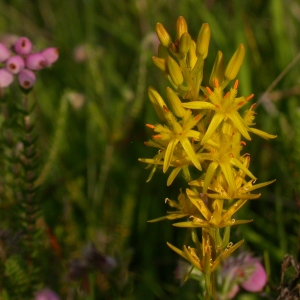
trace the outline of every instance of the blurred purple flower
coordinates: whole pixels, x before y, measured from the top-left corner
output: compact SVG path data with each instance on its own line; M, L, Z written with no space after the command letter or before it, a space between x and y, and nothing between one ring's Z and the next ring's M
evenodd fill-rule
M24 59L21 56L17 55L15 56L11 56L6 62L6 68L9 72L13 74L17 74L22 70L24 69L25 65Z
M40 53L31 53L33 54L28 54L25 59L25 62L26 68L33 70L40 70L47 66L47 61L45 57Z
M31 88L34 84L36 80L36 76L34 72L30 70L26 69L23 69L19 74L18 76L18 80L19 84L22 88L27 89Z
M17 54L22 55L26 55L30 53L32 49L32 44L30 40L26 37L20 37L16 42L14 46L14 48Z
M10 56L10 52L9 50L4 44L0 43L0 61L1 63L6 61L9 57Z
M40 290L40 291L36 293L35 298L35 300L60 300L59 296L53 291L47 288L46 288L42 290Z
M50 47L45 49L40 53L43 55L47 62L47 66L52 65L58 59L59 55L58 49L53 47Z
M5 69L1 68L3 69L0 69L0 88L4 88L8 86L12 83L14 78L12 74Z

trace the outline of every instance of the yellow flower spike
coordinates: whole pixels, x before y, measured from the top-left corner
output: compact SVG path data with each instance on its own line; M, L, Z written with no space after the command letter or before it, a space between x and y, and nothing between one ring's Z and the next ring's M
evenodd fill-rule
M168 33L165 28L161 23L157 23L156 26L156 32L159 39L161 43L164 47L169 48L171 46L172 42L170 35Z
M210 86L213 87L215 86L215 80L217 80L218 84L222 85L222 84L224 80L224 73L225 69L224 64L224 60L223 53L220 51L218 51L217 56L214 63L212 71L210 76L209 83Z
M194 40L191 40L190 48L187 55L187 56L188 65L192 70L196 64L196 63L198 59L196 55L196 44Z
M166 95L171 109L177 117L181 117L181 118L185 115L186 111L183 107L180 99L174 91L169 87L167 87L166 91Z
M191 41L191 37L189 33L187 32L186 32L182 34L179 42L179 51L184 54L188 53L188 52L190 49Z
M205 177L203 187L203 194L206 194L207 190L212 178L215 173L216 170L219 165L217 162L211 162L209 166L205 175Z
M159 69L163 72L166 72L167 70L167 64L165 59L154 56L153 55L152 60L153 64Z
M245 46L242 44L240 44L238 48L233 55L228 64L225 70L225 78L230 81L231 80L235 79L239 71L244 59L245 53Z
M177 41L180 41L180 39L182 35L183 34L188 32L188 28L185 18L181 16L179 16L177 20L176 27L176 37Z
M204 23L201 28L198 35L196 45L196 53L197 57L202 57L202 59L205 59L207 57L210 39L210 33L211 35L210 26L206 23Z
M165 120L165 112L164 107L166 107L166 105L164 101L160 95L154 88L150 86L148 89L148 95L151 102L157 114L161 120Z
M183 76L181 69L177 62L171 57L169 57L167 63L169 73L174 84L178 86L182 84L184 79Z

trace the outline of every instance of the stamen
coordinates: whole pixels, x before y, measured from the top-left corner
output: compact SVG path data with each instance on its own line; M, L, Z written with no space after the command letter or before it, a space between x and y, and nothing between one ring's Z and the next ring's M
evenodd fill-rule
M256 104L255 102L252 106L251 104L251 109L255 109L254 108Z
M240 106L244 104L246 102L244 101L240 101L238 104L238 106Z
M246 142L245 141L241 141L240 144L242 145L246 145Z
M254 94L252 94L246 97L246 101L248 101L254 97Z
M215 106L219 109L220 109L220 105L219 104L215 104Z
M164 105L163 106L164 112L167 113L169 112L168 108Z
M214 84L217 89L219 86L218 80L216 77L214 80Z
M156 139L162 138L162 135L158 134L159 135L153 135L152 137Z
M196 121L200 120L201 116L201 114L199 114L194 118Z
M234 86L234 89L237 89L238 87L239 82L238 79L235 81L233 88Z
M206 87L206 89L209 95L211 95L213 93L209 87Z
M230 92L228 91L224 96L223 98L225 99L229 96Z
M146 127L153 129L155 128L155 126L151 124L146 124Z

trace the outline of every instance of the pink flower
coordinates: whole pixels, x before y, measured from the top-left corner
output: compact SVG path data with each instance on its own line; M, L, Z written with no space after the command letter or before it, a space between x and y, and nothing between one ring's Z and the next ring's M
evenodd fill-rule
M34 84L36 80L36 76L34 72L30 70L26 69L23 69L19 74L18 76L18 80L19 84L22 88L27 89L31 88Z
M37 294L36 292L35 299L36 300L60 300L59 296L54 292L51 290L47 288L42 290L40 290Z
M267 275L265 270L262 265L259 261L255 261L257 262L254 262L254 270L253 272L248 279L241 284L242 287L246 290L250 292L258 292L262 290L266 284L267 282Z
M58 49L53 47L50 47L45 49L40 53L43 55L47 62L47 65L50 65L54 63L58 59L59 55Z
M34 53L26 56L25 61L26 68L33 70L40 70L47 66L47 61L45 57L40 53Z
M5 69L1 68L3 69L0 69L0 88L4 88L8 86L12 83L14 78L12 74Z
M0 43L0 61L1 63L6 61L9 57L10 56L10 52L9 50L4 44Z
M17 74L22 70L24 69L25 64L24 60L21 56L15 55L17 56L11 56L6 62L6 68L9 72L13 74Z
M14 46L14 48L17 54L22 55L26 55L30 53L32 49L32 44L30 40L26 37L20 37L16 42Z

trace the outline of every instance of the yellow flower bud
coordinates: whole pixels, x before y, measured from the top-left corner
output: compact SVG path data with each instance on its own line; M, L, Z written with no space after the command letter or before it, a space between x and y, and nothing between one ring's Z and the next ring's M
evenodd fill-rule
M191 37L189 33L186 32L182 34L179 42L179 50L180 52L185 54L186 53L189 51L191 43Z
M215 87L215 82L217 79L218 84L222 84L224 80L224 59L223 55L221 51L218 51L217 56L215 60L211 74L209 81L209 85L213 87Z
M172 41L168 33L164 27L161 23L157 23L156 26L156 32L159 39L162 45L168 48L172 43Z
M197 57L201 57L204 59L207 57L209 45L211 31L210 30L210 26L206 23L204 23L201 27L197 39L196 47L196 51Z
M153 64L162 71L165 72L167 71L167 66L166 61L165 59L154 56L153 55L152 60Z
M169 73L173 82L178 86L182 84L184 79L183 80L183 75L180 67L175 60L171 57L169 57L168 60L167 64Z
M169 101L170 107L174 114L177 116L182 118L184 115L186 111L183 107L182 107L180 98L177 95L170 87L167 87L166 93L168 101Z
M164 107L168 107L167 106L164 101L160 95L154 88L150 86L148 89L148 95L151 102L157 114L161 120L165 120L165 112Z
M228 80L233 80L237 75L243 62L244 57L245 53L245 48L243 44L240 44L238 48L233 55L230 60L226 68L225 73L225 78Z
M191 40L190 48L188 54L188 63L191 68L193 68L194 67L196 63L198 58L197 59L196 52L196 44L194 40Z
M176 25L176 37L177 41L179 41L183 33L188 32L188 29L187 24L184 18L185 17L179 16L181 17L178 17Z

